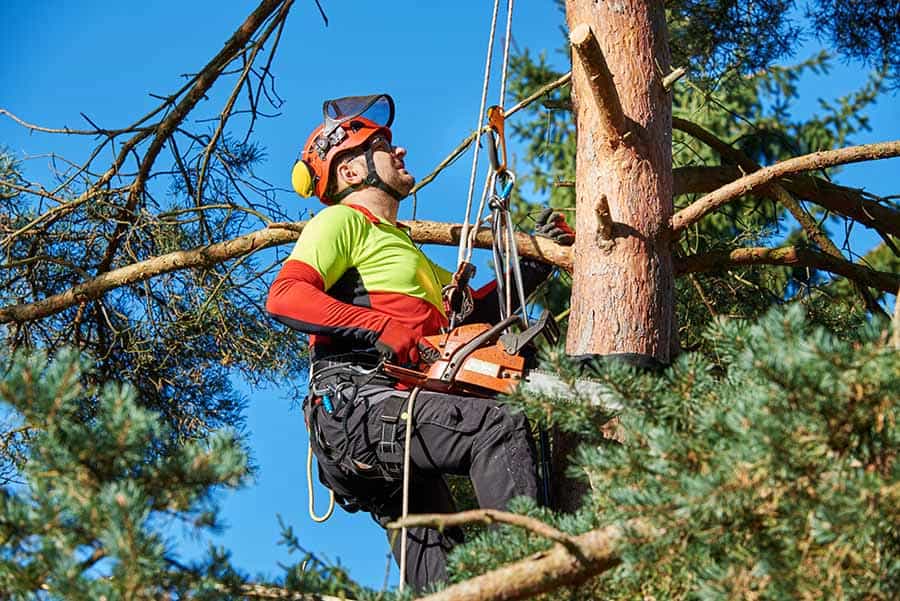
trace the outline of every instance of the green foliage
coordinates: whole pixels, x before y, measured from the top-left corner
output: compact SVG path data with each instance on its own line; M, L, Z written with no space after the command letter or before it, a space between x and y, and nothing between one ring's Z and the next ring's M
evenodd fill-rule
M237 576L222 553L214 550L206 561L189 567L179 565L163 533L164 525L181 522L193 528L215 527L214 490L239 486L248 475L247 458L233 432L219 431L204 439L183 443L164 456L154 456L150 449L171 434L154 413L139 406L133 386L111 383L99 387L85 384L88 367L75 351L63 350L51 361L42 353L16 354L0 384L3 411L12 413L27 440L25 459L19 467L21 483L0 489L0 587L6 598L23 599L42 594L69 599L148 599L189 591L219 590L228 575Z
M831 57L825 51L793 66L770 65L765 69L748 73L732 68L715 81L687 80L673 88L673 114L700 126L762 166L802 154L851 144L855 136L871 128L865 112L883 91L883 74L874 72L862 88L836 100L820 100L818 113L797 118L800 78L829 76ZM680 277L675 285L680 344L689 351L706 347L701 334L713 318L723 315L755 319L774 305L795 301L809 305L811 318L844 331L854 328L865 316L865 308L852 286L831 286L832 277L814 270L767 266L754 266ZM575 203L574 192L576 141L569 88L553 91L541 105L533 105L511 126L511 132L524 145L523 158L531 169L520 177L513 204L524 229L541 202L572 215ZM677 255L694 255L749 246L781 244L812 245L788 211L768 198L751 196L730 203L692 228L680 239ZM730 167L730 162L704 143L677 129L673 133L673 158L676 180L695 168L705 169L710 178L720 166ZM551 67L544 53L534 57L526 50L511 60L510 94L518 99L562 75ZM540 302L559 315L569 305L570 281L565 276L549 284ZM833 230L852 227L851 223L809 204L804 208L816 220ZM676 210L698 199L701 193L683 193L675 198ZM679 22L669 22L670 31L679 32ZM705 185L705 193L725 182Z
M582 402L554 405L553 420L585 438L571 473L588 477L593 491L580 515L569 521L524 508L574 534L599 525L639 520L656 535L634 534L619 547L622 565L579 590L573 598L740 599L851 598L892 599L900 594L900 353L886 344L887 335L874 325L857 330L855 338L847 341L810 324L799 307L770 312L754 324L740 320L717 319L705 333L713 354L687 353L661 375L639 373L619 365L596 365L594 377L608 385L607 399L624 407L620 415L624 445L603 440L595 427L603 412ZM454 572L462 578L496 565L492 559L521 557L541 546L521 532L505 536L495 531L454 553ZM525 398L525 407L535 418L546 414L547 401Z

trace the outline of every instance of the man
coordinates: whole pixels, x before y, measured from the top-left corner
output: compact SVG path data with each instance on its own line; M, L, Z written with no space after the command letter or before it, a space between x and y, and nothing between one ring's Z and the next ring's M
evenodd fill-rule
M406 406L409 394L377 369L380 359L413 366L436 358L437 351L423 338L449 326L441 294L453 275L430 261L415 245L397 217L400 204L416 181L404 166L405 149L392 145L393 100L386 95L337 99L324 104L325 123L315 129L304 146L291 181L302 196L316 195L327 207L310 220L270 289L267 310L277 321L310 335L310 394L303 405L322 481L347 511L366 510L383 526L400 516ZM502 509L516 496L536 497L537 489L534 445L526 418L495 400L422 391L414 403L409 513L455 512L444 474L470 475L480 507ZM412 528L408 535L408 556L405 579L418 590L446 577L446 553L463 538L460 529ZM474 309L467 322L493 322L500 316L494 285L473 292ZM550 273L541 263L522 262L525 285L532 288ZM558 233L559 223L544 224L544 229ZM399 563L399 536L392 546Z

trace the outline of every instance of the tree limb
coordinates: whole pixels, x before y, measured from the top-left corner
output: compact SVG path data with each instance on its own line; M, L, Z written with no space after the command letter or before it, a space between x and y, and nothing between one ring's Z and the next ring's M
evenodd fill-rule
M145 281L159 275L183 269L208 267L267 248L296 241L306 222L292 223L275 223L266 228L226 241L189 250L177 251L142 261L103 273L66 291L35 302L13 305L0 309L0 323L19 323L37 320L59 312L84 301L94 300L119 287ZM520 256L536 259L572 271L571 248L558 245L549 239L518 233L516 239ZM414 241L425 244L457 245L462 225L428 221L409 221L410 233ZM489 228L481 228L475 238L475 247L490 248L492 240Z
M254 10L227 41L222 49L202 69L193 86L182 99L156 128L154 137L142 159L138 173L132 183L126 205L119 210L116 218L119 222L111 238L105 254L98 267L98 273L108 271L128 224L132 222L135 210L143 193L145 184L153 164L169 137L192 109L206 94L218 78L222 71L251 38L256 31L285 0L262 0L258 7Z
M569 39L574 48L586 75L588 79L590 88L596 104L600 121L603 125L604 133L611 143L616 144L627 132L625 117L616 91L614 82L602 51L589 25L581 24L572 29Z
M427 514L411 515L404 519L396 520L387 524L387 529L395 529L425 526L441 529L476 522L487 524L500 523L520 527L564 546L574 553L581 552L573 537L539 520L526 516L508 512L491 509L479 509L456 513L446 514Z
M900 286L900 274L878 271L834 257L813 249L789 246L777 248L742 248L729 251L715 252L678 258L675 261L676 274L697 273L725 269L730 266L747 265L775 265L811 267L843 276L854 281L885 292L894 293Z
M822 178L806 175L793 175L777 181L796 197L812 201L830 211L855 220L865 226L900 238L900 211L872 201L860 190L837 185ZM720 166L689 166L674 169L674 195L712 192L746 175L737 165L722 165ZM766 196L770 195L768 189L762 188L755 193Z
M675 214L672 218L672 229L673 237L677 238L687 227L696 222L709 213L738 197L754 191L779 178L796 173L856 162L900 156L900 141L878 143L854 146L836 150L818 152L789 159L747 175L708 194Z
M562 545L449 587L437 593L424 597L420 601L506 601L524 599L565 586L577 585L616 566L620 562L614 548L624 538L626 530L621 526L613 525L591 531L573 538L581 553L580 559Z
M787 189L776 180L766 186L777 202L786 208L802 227L808 239L813 241L824 253L841 260L844 256L834 243ZM742 170L750 172L758 171L763 168L744 152L731 146L697 124L673 116L673 125L707 144L722 156L736 163ZM854 281L855 286L868 310L875 314L884 314L884 312L864 286Z
M156 276L183 269L208 267L267 248L296 241L306 222L274 223L267 228L230 240L190 250L177 251L109 271L61 293L38 301L0 308L0 323L21 323L41 319L83 302L98 299L108 292L119 287L148 280ZM680 274L708 271L732 265L764 264L781 265L806 265L850 278L877 289L893 293L900 284L900 276L873 270L808 249L789 247L781 249L743 249L676 259L676 273ZM520 257L538 260L571 272L573 264L572 247L561 246L546 238L516 233L516 243ZM410 235L416 243L454 246L458 244L461 225L429 221L409 221ZM492 241L489 228L480 228L473 243L477 248L490 248Z

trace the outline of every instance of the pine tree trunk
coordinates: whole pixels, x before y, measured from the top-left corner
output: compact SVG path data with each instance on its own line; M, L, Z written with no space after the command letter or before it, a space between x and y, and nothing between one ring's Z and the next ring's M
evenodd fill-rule
M673 182L671 152L672 129L671 100L661 80L671 71L663 0L567 0L566 7L572 45L572 88L577 130L576 188L576 232L571 309L566 351L571 355L635 355L667 364L676 345L674 315L674 273L667 229L673 212ZM552 490L554 508L565 511L575 510L589 487L585 481L573 481L563 476L578 440L558 431L554 437Z
M574 276L567 348L569 355L630 353L652 357L664 363L669 362L674 331L674 275L667 231L673 208L673 186L671 152L671 100L661 81L671 71L663 0L567 0L567 19L573 45L572 85L578 137L576 171L576 232Z

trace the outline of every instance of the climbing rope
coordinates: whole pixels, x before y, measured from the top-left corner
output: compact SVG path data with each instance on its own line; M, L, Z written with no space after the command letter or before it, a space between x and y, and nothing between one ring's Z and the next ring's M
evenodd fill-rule
M321 516L317 516L315 512L314 501L314 494L312 473L313 457L311 439L308 444L307 457L307 471L308 499L308 508L311 519L315 522L322 523L328 520L333 513L335 505L335 499L334 492L328 488L329 496L329 505L326 513Z
M467 196L465 216L461 233L458 255L458 265L469 261L471 257L471 247L469 239L472 210L480 147L479 139L481 135L486 109L486 101L490 83L493 50L499 7L499 0L495 0L493 9L484 74L481 99L476 127L476 133L471 172ZM507 76L509 60L509 51L511 44L511 29L514 0L507 0L507 18L503 51L503 59L501 75L500 94L498 106L503 107L506 90ZM477 232L490 183L490 175L488 177L479 207L479 213L473 230Z
M476 125L476 132L480 132L484 119L487 96L489 88L493 49L500 0L495 0L492 15L485 66L481 99L478 117ZM479 134L476 138L467 197L465 218L461 235L458 256L458 265L464 261L465 244L468 237L469 224L472 202L474 195L480 145L478 141Z
M406 423L404 453L403 474L403 486L402 513L401 517L404 522L404 524L401 528L401 550L399 566L400 572L400 578L399 589L401 593L404 589L407 558L407 529L405 521L408 516L409 506L410 462L410 455L411 439L413 427L413 413L415 400L421 388L417 387L411 391L409 398L406 411Z

